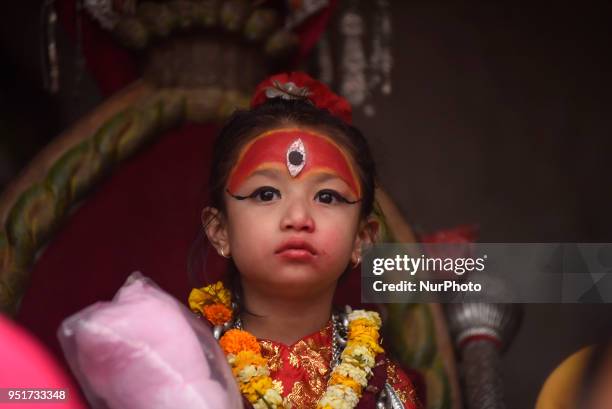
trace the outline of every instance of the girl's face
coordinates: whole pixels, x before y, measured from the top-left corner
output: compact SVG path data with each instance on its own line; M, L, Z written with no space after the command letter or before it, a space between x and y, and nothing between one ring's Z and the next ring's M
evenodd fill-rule
M298 175L291 175L288 164L289 158L285 142L267 141L282 146L282 157L275 159L275 154L270 154L270 147L259 147L262 152L243 151L230 177L225 195L226 213L224 220L217 231L217 241L211 240L217 249L232 257L241 275L242 280L267 291L282 291L286 294L295 292L305 295L331 288L350 263L359 260L361 243L369 237L360 228L360 188L356 186L352 164L343 151L318 147L315 143L329 143L329 137L318 140L301 137L305 146L305 165ZM292 128L291 132L317 133L305 128ZM287 136L290 140L294 138L292 134Z

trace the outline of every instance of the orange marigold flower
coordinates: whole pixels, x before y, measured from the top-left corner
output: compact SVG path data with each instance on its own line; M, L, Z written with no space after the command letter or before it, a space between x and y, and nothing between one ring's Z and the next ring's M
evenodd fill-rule
M203 307L203 313L207 320L214 325L221 325L231 320L232 316L232 312L229 308L222 304L212 304Z
M242 351L249 350L257 353L261 353L261 348L255 336L245 331L236 329L230 329L220 338L219 343L226 355L231 353L236 355Z

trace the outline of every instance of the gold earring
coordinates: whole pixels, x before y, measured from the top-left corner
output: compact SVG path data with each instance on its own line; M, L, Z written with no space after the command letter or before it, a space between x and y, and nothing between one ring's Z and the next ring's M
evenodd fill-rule
M229 255L225 255L223 248L221 248L220 251L222 257L226 258L230 258L230 256Z

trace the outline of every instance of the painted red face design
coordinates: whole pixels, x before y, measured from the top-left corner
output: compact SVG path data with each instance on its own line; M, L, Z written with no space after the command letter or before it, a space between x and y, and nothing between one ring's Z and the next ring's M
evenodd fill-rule
M347 155L342 148L327 136L309 131L297 129L281 129L263 133L252 140L241 150L237 162L230 175L228 185L229 192L235 192L246 179L254 172L262 169L283 167L292 177L299 178L318 173L330 173L342 179L350 188L356 199L361 199L361 189L359 180Z

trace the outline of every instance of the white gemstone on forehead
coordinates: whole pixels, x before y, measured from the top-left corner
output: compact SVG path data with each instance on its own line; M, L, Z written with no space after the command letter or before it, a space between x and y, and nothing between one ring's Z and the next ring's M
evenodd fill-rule
M306 162L306 153L304 145L301 139L299 138L293 141L287 150L286 157L286 162L289 172L292 177L296 177L301 171L304 167Z

